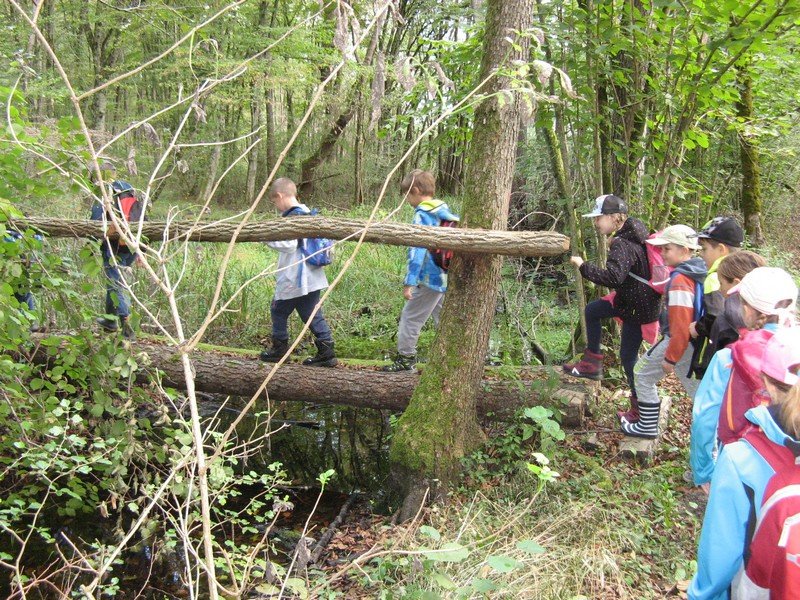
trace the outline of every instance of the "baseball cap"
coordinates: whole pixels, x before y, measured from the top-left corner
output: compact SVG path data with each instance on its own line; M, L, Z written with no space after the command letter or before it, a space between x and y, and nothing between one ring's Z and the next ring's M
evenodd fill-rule
M789 385L795 385L799 379L794 368L800 365L800 327L780 328L766 344L761 365L761 372L776 380Z
M585 218L591 218L604 215L617 214L628 214L628 208L626 202L622 199L612 194L600 195L595 200L595 205L592 212L581 215Z
M759 267L749 272L742 278L741 282L729 290L729 294L739 293L741 298L758 311L767 315L780 315L794 312L798 293L798 288L790 275L782 269L774 267ZM791 303L787 308L778 308L778 304L789 299Z
M724 244L731 247L740 247L744 239L744 234L743 230L733 217L716 217L704 225L697 235L698 238L710 239Z
M663 246L668 244L672 244L695 250L701 248L694 240L697 235L694 229L685 225L673 225L664 229L653 238L645 240L648 244L656 246Z

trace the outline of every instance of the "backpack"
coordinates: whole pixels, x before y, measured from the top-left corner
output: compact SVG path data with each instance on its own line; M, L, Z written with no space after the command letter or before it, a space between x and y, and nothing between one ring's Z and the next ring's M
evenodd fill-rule
M440 268L446 273L448 271L450 262L453 256L453 251L439 248L427 248L432 258L435 265ZM439 226L452 228L457 227L459 221L440 219Z
M629 275L636 280L647 285L658 293L663 295L670 280L674 269L666 265L660 251L660 248L651 244L644 244L645 246L650 273L649 280L639 276L631 272ZM650 235L647 239L654 239L660 236L662 232L660 231Z
M333 260L334 244L332 240L325 238L306 238L298 240L298 246L301 251L304 258L304 262L314 267L323 267L331 264ZM319 213L317 209L311 209L310 212L305 212L297 206L292 211L303 215L312 216L317 216Z
M765 346L774 333L765 329L747 332L741 339L730 346L732 361L731 374L723 398L718 423L718 436L723 445L738 440L749 424L744 414L751 408L769 403L769 397L765 395L761 379L761 363Z
M787 447L772 443L760 429L753 427L745 432L744 437L770 465L774 473L767 483L762 500L761 511L752 536L744 555L744 569L734 582L734 598L769 598L773 600L788 600L800 597L800 468L793 453Z
M111 183L112 196L115 201L115 209L118 215L128 224L139 222L142 218L144 210L144 205L142 201L137 198L131 185L124 181L117 180ZM111 235L117 237L117 243L121 246L126 246L125 242L119 235L115 228Z

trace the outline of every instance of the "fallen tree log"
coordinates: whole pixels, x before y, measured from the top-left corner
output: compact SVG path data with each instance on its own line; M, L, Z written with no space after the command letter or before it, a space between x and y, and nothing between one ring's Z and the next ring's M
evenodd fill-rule
M387 222L374 222L368 226L365 242L414 247L435 247L470 253L516 256L553 256L562 254L569 249L569 237L554 232L508 231L436 227ZM355 241L367 225L367 221L338 218L313 217L309 217L252 222L245 225L236 238L237 242L256 242L277 241L310 237L322 237L338 240L348 239ZM140 234L151 242L167 240L202 242L230 242L237 227L237 222L166 222L146 221L142 225ZM30 226L52 237L100 238L104 235L103 222L91 221L30 217L13 222L16 227ZM138 231L135 223L132 231Z
M307 367L296 364L284 364L275 374L267 386L270 402L300 402L349 406L402 412L406 407L419 380L419 372L383 373L372 369L340 367L336 368ZM538 405L544 405L562 413L562 424L573 428L583 423L588 404L596 394L593 383L564 377L556 386L545 385L544 381L551 377L551 371L543 367L519 368L520 380L508 381L486 376L478 400L478 415L489 420L509 420L519 408ZM197 349L191 353L197 392L249 397L255 394L273 367L254 358L222 351ZM131 345L131 352L136 358L141 370L138 381L145 384L157 369L164 386L180 389L186 388L182 364L174 347L146 341L138 341ZM42 363L48 361L45 347L37 346L29 358ZM33 338L44 337L48 334L36 334ZM553 391L543 393L548 387Z

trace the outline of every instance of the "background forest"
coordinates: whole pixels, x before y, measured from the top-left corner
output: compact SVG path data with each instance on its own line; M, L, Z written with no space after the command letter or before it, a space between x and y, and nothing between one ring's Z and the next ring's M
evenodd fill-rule
M797 268L800 125L800 6L791 0L590 0L517 2L218 0L5 0L0 8L0 97L4 122L0 132L0 200L6 219L17 216L87 218L93 198L88 176L97 159L108 159L150 204L150 220L264 220L275 216L263 190L278 175L298 181L300 200L333 216L411 219L398 191L399 180L410 168L430 169L437 177L438 195L459 209L469 196L476 109L484 100L515 107L520 122L507 228L561 231L588 260L603 260L604 247L580 216L599 193L616 193L653 229L680 222L698 228L714 215L736 215L747 228L748 244L782 267ZM275 534L292 481L347 493L365 486L379 511L387 440L395 419L363 409L280 415L285 420L329 420L327 433L281 438L269 409L237 418L160 385L133 386L141 358L90 330L103 298L99 256L86 240L35 240L29 231L25 245L3 242L0 429L0 558L9 597L45 597L60 590L78 597L134 597L140 588L152 597L309 596L619 598L663 597L690 575L702 502L680 479L685 465L685 403L675 407L677 425L652 468L643 472L613 462L614 441L586 451L579 432L564 434L544 412L489 433L493 441L463 462L465 474L449 502L399 534L365 528L359 534L377 544L375 559L348 570L336 562L310 567L302 536L285 549ZM276 257L263 244L184 244L167 248L135 277L138 327L146 333L253 350L265 342ZM565 258L505 258L487 355L510 378L516 366L561 361L579 345L579 306L598 291L583 288ZM402 247L342 243L328 278L347 272L325 305L341 357L383 360L393 351L404 263ZM515 5L530 17L522 31L507 30L506 90L492 91L481 80L487 5ZM35 321L70 336L44 338L52 362L45 368L17 358ZM39 308L20 312L12 294L21 279L33 283ZM592 427L607 432L614 406L598 406ZM102 521L101 531L80 529L80 520ZM604 393L611 397L622 372L615 370ZM422 334L423 355L436 334L431 327ZM25 254L38 257L29 269L19 267Z

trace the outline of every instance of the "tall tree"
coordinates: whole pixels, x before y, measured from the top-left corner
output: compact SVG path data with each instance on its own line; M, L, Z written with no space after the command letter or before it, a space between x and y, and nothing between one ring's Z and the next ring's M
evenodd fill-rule
M477 447L485 439L476 417L476 403L495 306L502 261L501 257L460 254L454 260L438 334L431 349L428 362L409 406L399 421L390 456L395 484L405 497L401 517L407 518L413 515L430 491L434 498L441 497L458 471L459 459ZM508 92L512 81L506 76L497 75L486 85L487 96L476 109L463 214L463 226L491 229L506 229L520 115L519 99ZM533 14L533 0L491 0L488 4L481 75L482 80L516 60L527 60L528 42L517 34L529 28Z

